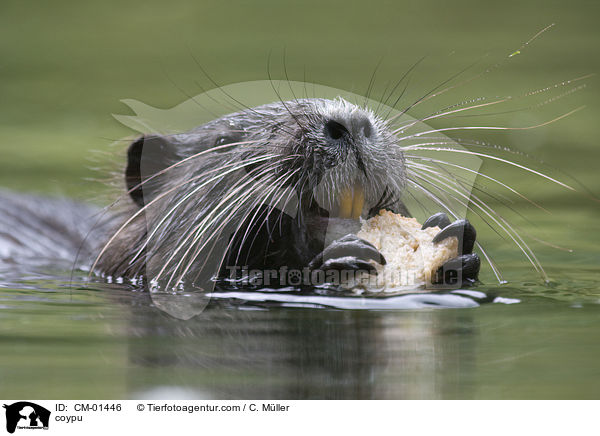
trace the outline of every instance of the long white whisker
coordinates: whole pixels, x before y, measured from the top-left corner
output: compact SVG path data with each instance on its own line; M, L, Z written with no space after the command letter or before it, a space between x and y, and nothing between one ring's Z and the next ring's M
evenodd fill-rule
M491 219L511 238L524 254L537 271L541 273L544 279L549 280L543 268L533 252L514 229L506 220L483 202L476 196L472 194L469 196L464 194L454 187L437 180L442 186L455 192L467 201L471 201L474 205ZM437 181L424 175L420 175L414 174L423 180L431 182L431 180ZM498 217L498 220L494 217L494 216ZM441 175L435 174L439 177ZM502 223L498 222L499 219Z
M300 168L294 171L288 175L286 174L284 179L280 181L281 177L277 180L273 182L274 186L272 190L265 197L265 199L268 198L287 183L290 179L291 180L300 169ZM279 204L286 192L286 189L282 189L280 194L278 198L274 201L267 212L266 217L269 217L273 209L275 209L275 205ZM245 241L248 235L248 233L254 222L258 213L258 209L253 216L247 228L241 243L240 246L241 247ZM250 248L252 247L257 235L259 231L265 223L264 221L258 229L257 228L256 234L251 243ZM293 194L293 190L288 193L288 198ZM236 258L236 263L239 259L239 252ZM277 184L282 185L277 187ZM284 213L282 209L281 214Z
M453 114L483 107L490 106L510 101L515 101L534 96L541 93L567 86L576 82L590 78L594 74L589 74L576 78L567 80L553 84L553 85L527 92L521 95L504 97L494 101L480 104L476 104L464 107L460 107L468 103L472 103L474 100L467 102L463 102L455 104L438 111L434 112L423 118L413 120L409 120L399 123L394 123L401 133L418 123L446 117ZM585 84L570 89L557 96L551 97L539 103L526 107L507 112L508 113L530 109L535 109L556 101L584 88ZM483 96L475 100L480 100L485 99ZM464 115L467 116L479 116L477 115ZM458 106L460 109L453 109Z
M122 197L123 197L144 186L143 185L173 169L185 163L203 156L207 154L233 147L240 145L258 143L257 139L252 141L245 141L225 144L218 146L213 147L198 153L192 155L180 160L173 164L161 170L144 180L127 191Z
M551 177L530 168L508 160L495 156L483 153L475 152L474 151L458 149L442 147L430 147L419 145L415 145L413 146L407 146L404 150L419 150L428 151L447 152L465 154L482 157L498 161L521 169L546 179L563 187L576 192L576 189ZM436 145L436 143L423 144L426 145Z
M181 198L163 217L159 223L155 225L151 233L147 236L145 241L141 248L137 252L132 259L131 263L141 254L155 234L160 229L162 225L176 209L183 205L186 200L203 188L212 182L223 178L223 176L236 171L248 165L266 161L275 157L274 155L265 155L258 158L252 159L244 162L244 165L240 166L237 162L229 165L238 165L228 171L220 173L217 176L203 182ZM198 177L205 177L207 173L215 172L219 172L228 166L228 164L217 169L212 170ZM193 178L185 182L188 183L196 178Z
M247 180L243 179L240 180L230 188L230 192L215 206L213 207L211 212L206 215L194 228L189 231L188 235L179 245L163 266L156 278L157 281L168 266L189 239L193 237L195 238L186 253L187 254L204 231L204 229L208 228L222 216L227 213L232 209L236 210L243 204L243 200L250 197L253 193L258 192L258 188L262 186L258 183L245 192L243 198L238 198L238 202L227 202L250 184L254 182L254 178L246 177ZM183 255L176 266L169 282L172 280L174 274L181 265L185 258ZM258 176L265 175L270 168L258 168L259 171ZM221 211L215 216L216 211L223 207ZM234 188L245 180L243 184L232 190ZM278 161L272 165L279 165Z
M97 256L90 270L90 277L97 265L100 259L104 254L108 248L122 231L135 219L143 213L144 213L147 208L178 188L196 179L199 179L206 176L205 174L191 178L184 183L178 186L176 186L160 194L154 199L134 213L131 217L124 222L105 244ZM230 170L214 178L216 179L227 173L236 171L246 165L252 164L255 162L249 161L240 166L238 162L226 165L227 166L236 164L236 166ZM261 160L265 160L273 158L271 156L263 157L257 159ZM211 170L208 172L217 172L222 170L222 168Z
M180 275L179 279L174 282L178 284L189 270L199 254L211 240L207 240L206 242L196 249L194 254L191 256L190 260ZM277 182L280 178L285 178L289 179L294 174L285 174L277 180L271 182L272 186L266 195L262 197L259 196L258 200L262 199L263 201L273 192L278 189ZM192 232L196 234L187 251L182 256L182 260L185 259L196 243L202 235L202 230L199 229ZM167 288L172 281L176 272L179 268L182 262L180 261L175 268L167 284ZM212 232L215 234L219 234L226 224L224 221ZM237 204L237 208L232 211L233 214L243 206L243 201L239 201ZM205 226L207 228L216 222L216 218L210 223ZM244 218L238 226L238 230L243 223ZM207 255L207 258L212 253L212 249ZM224 256L221 260L221 266L224 259ZM233 240L228 245L228 249L233 241ZM256 186L252 190L257 191ZM202 267L202 268L206 265L206 260ZM299 168L294 173L300 170ZM246 198L250 197L248 194Z
M240 180L245 182L244 183L228 193L220 202L219 204L212 208L211 212L206 215L201 222L197 224L194 228L182 242L174 251L164 264L163 266L155 278L158 281L165 270L178 253L183 247L186 242L196 233L201 233L202 228L209 226L205 223L212 219L213 222L225 214L231 208L239 205L241 201L237 203L233 202L226 204L231 198L248 185L254 182L253 178L250 177ZM176 270L180 266L184 259L182 257L176 267ZM255 185L249 192L258 189ZM217 212L221 206L226 206L219 212Z
M392 120L404 114L410 109L419 105L426 101L471 82L489 73L498 68L514 56L521 53L528 45L549 29L555 25L551 24L540 31L518 49L508 56L485 70L458 83L450 86L437 92L431 93L432 91L421 98L398 114L388 119ZM467 69L465 69L441 84L446 83L463 73ZM438 88L434 88L434 91Z
M398 133L403 132L407 130L416 124L420 122L424 122L443 117L456 113L470 110L494 105L502 103L508 101L512 99L512 97L507 97L496 101L483 103L457 109L451 110L445 112L439 113L435 113L424 118L416 119L405 126L403 126L399 129L394 131L394 133Z
M558 121L571 115L585 108L585 106L580 106L580 107L561 115L551 120L535 125L520 127L485 126L473 126L453 127L436 129L417 133L399 139L404 140L410 139L432 133L436 133L449 131L466 130L498 130L502 131L519 130L529 130L545 126L554 122ZM402 131L402 129L398 129L392 132L396 134Z
M247 228L242 245L245 240L246 235L252 224L258 212L257 206L264 203L276 190L280 189L279 185L285 183L295 175L301 169L298 169L290 174L285 174L279 177L275 180L269 180L271 186L264 192L262 196L257 195L253 203L246 208L247 212L239 219L239 223L232 235L236 235L252 211L256 209L250 223ZM219 232L224 227L225 223L223 222L214 232ZM231 213L233 213L243 207L243 202L240 202L238 208ZM234 241L232 239L228 245L226 251L230 249ZM206 244L205 244L197 250L198 252L202 250ZM225 255L221 260L221 265L225 258ZM192 261L188 267L191 267Z
M537 203L527 197L516 190L494 178L485 174L460 165L455 164L445 161L437 159L420 156L412 155L405 155L406 157L419 160L437 163L439 164L451 166L471 173L489 180L500 185L521 198L527 201L538 208L550 214L551 212L546 209Z

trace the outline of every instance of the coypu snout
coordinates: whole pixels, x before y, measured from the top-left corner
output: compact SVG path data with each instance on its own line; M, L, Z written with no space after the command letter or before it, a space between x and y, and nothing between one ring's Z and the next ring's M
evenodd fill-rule
M332 141L336 141L352 139L354 140L369 139L373 133L373 127L371 122L366 115L361 114L357 116L344 118L326 120L324 126L324 134L326 138Z

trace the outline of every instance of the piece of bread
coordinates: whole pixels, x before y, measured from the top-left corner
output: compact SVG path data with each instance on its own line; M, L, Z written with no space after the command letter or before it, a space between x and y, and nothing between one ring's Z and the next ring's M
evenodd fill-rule
M440 227L431 227L421 231L421 224L414 218L407 218L382 209L377 216L362 222L362 226L357 236L373 244L385 258L388 263L384 266L377 265L379 273L374 284L373 277L368 283L365 287L391 290L421 287L430 283L436 270L448 260L458 255L458 241L456 237L450 237L436 244L431 241L439 231Z

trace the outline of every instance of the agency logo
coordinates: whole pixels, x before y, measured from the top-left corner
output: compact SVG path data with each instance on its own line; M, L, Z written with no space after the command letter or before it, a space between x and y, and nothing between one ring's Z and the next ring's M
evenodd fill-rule
M22 401L7 405L2 405L6 410L6 428L9 433L14 433L16 429L48 429L50 416L51 412L43 407L31 402Z

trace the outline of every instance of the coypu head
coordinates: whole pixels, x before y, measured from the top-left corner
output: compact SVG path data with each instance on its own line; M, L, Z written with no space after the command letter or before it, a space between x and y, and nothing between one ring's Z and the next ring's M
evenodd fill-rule
M371 112L340 98L336 100L304 99L270 104L225 116L186 133L166 136L144 136L130 145L125 177L130 196L140 207L162 187L158 180L141 182L175 164L198 153L212 149L221 156L224 164L229 164L227 157L239 161L249 176L258 179L275 175L281 178L279 186L292 188L297 196L310 206L324 208L319 213L329 217L352 218L376 214L381 206L392 206L398 201L405 184L405 172L403 155L386 123ZM269 165L273 168L264 175L255 170ZM273 158L251 163L262 155ZM198 156L197 166L208 158ZM308 214L311 208L300 211Z
M401 199L406 179L404 157L386 123L370 111L339 98L335 100L305 99L268 104L222 117L182 134L141 137L129 147L125 175L127 190L136 207L102 251L98 265L105 274L124 276L146 275L150 279L166 279L170 285L180 282L192 272L205 270L212 274L226 266L237 265L255 267L304 266L323 249L329 234L335 234L334 227L350 223L358 224L359 217L368 218L383 208L407 215Z

